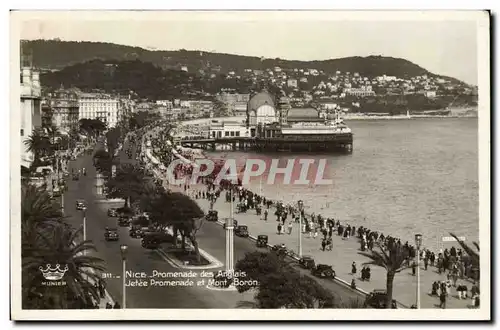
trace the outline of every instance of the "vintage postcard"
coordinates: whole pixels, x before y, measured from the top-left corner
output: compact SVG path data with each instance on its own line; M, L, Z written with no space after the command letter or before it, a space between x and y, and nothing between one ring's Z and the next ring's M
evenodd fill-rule
M491 319L490 216L490 19L488 11L99 11L11 11L11 231L11 318L18 320L485 320Z

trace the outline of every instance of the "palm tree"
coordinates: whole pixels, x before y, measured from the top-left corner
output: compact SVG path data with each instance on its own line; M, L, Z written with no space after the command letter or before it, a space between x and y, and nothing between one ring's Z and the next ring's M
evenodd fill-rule
M450 234L459 244L462 249L466 252L469 257L471 262L474 269L480 269L480 261L479 254L480 248L478 243L476 242L471 243L473 244L477 251L475 251L469 246L464 242L458 238L455 234L451 233ZM479 276L477 276L476 280L478 281L479 280Z
M39 244L28 250L28 255L24 256L22 261L23 283L23 291L26 298L31 293L35 292L43 298L36 302L41 305L31 307L56 309L79 308L93 305L93 301L99 301L99 293L94 284L99 282L99 273L104 271L103 260L90 255L90 251L95 250L94 245L89 241L74 243L81 235L81 229L75 231L66 225L59 225L49 232L41 233ZM45 280L41 271L48 266L54 267L60 265L67 268L63 278L65 285L58 287L48 287L43 284ZM30 300L25 300L25 307L30 305Z
M63 217L60 205L52 200L48 192L42 187L38 187L28 184L23 184L21 191L21 221L22 239L21 237L22 246L28 249L33 246L36 246L38 238L40 232L63 222Z
M75 244L81 232L78 230L74 230L68 225L64 221L60 205L52 200L47 192L41 187L25 184L22 187L21 223L22 263L22 278L23 308L79 308L90 303L91 296L97 300L97 293L95 288L89 281L97 281L96 273L103 270L100 259L88 255L85 251L94 249L93 245L88 241ZM68 265L68 270L64 277L65 286L57 287L43 285L44 279L39 267L44 268L49 264L53 268L57 265Z
M387 272L386 283L386 294L387 292L386 308L392 308L393 292L393 282L396 274L409 267L409 256L402 246L397 244L391 244L388 252L384 250L380 243L376 243L380 251L372 251L371 253L363 252L358 253L370 259L371 260L363 264L366 265L374 265L380 267L385 268Z
M42 156L46 155L51 149L51 145L49 140L41 129L35 129L32 133L24 142L27 148L27 152L32 152L34 156L34 163L38 162Z

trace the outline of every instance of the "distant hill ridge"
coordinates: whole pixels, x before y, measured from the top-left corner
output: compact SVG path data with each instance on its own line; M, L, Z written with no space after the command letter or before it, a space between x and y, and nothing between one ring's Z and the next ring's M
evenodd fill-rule
M98 59L103 60L117 60L121 61L138 60L144 62L149 62L164 69L173 69L180 70L181 66L187 66L190 73L196 73L201 70L223 73L231 71L242 73L245 69L260 70L270 69L277 66L283 69L314 69L321 70L328 74L336 73L336 71L358 73L363 76L371 77L385 75L403 77L410 77L424 75L444 77L434 74L419 66L405 59L379 56L357 57L350 57L317 61L306 61L286 60L277 58L273 59L262 59L257 57L208 52L204 51L189 51L185 50L171 51L148 50L143 48L99 42L81 42L50 40L26 40L21 42L23 54L32 54L34 65L43 69L59 70L71 65ZM456 81L454 78L445 77Z

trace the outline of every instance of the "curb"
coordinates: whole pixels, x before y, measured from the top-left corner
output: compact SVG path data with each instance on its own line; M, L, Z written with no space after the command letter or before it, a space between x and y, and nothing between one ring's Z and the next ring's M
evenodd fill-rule
M359 288L353 289L351 288L350 283L338 277L336 277L332 280L338 282L343 285L347 287L352 290L356 291L364 295L368 295L369 294L368 292L364 290ZM248 238L253 241L257 241L257 237L254 236L249 234ZM286 256L296 261L300 261L300 258L299 258L295 256L288 256L290 255ZM223 223L218 221L216 223L221 226L223 226ZM274 246L268 243L266 247L270 247Z

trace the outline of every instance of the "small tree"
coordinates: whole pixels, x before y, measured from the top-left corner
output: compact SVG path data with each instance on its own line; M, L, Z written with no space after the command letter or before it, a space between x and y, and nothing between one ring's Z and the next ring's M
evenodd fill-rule
M371 253L363 252L358 253L370 259L370 261L363 264L368 265L374 265L380 267L385 268L387 272L386 283L387 298L386 303L386 308L392 308L393 292L393 282L396 274L409 267L409 256L405 249L400 245L394 243L389 246L391 246L388 252L384 250L380 243L377 243L378 251L373 250Z

